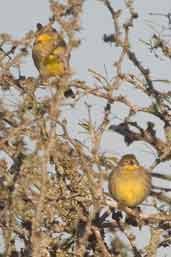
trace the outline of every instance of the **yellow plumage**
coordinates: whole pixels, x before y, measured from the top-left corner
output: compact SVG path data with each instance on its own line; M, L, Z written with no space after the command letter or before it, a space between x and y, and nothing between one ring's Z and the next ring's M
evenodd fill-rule
M151 186L151 177L150 173L140 166L134 155L128 154L130 155L125 155L119 162L117 167L115 168L114 169L110 175L109 180L109 188L110 192L114 199L121 203L122 204L129 207L134 207L144 201L146 197L150 194Z
M47 77L56 76L63 76L68 68L69 62L69 55L65 41L57 31L51 27L47 26L43 27L41 27L41 29L37 32L33 46L32 53L33 58L35 65L39 71L41 76L47 78Z

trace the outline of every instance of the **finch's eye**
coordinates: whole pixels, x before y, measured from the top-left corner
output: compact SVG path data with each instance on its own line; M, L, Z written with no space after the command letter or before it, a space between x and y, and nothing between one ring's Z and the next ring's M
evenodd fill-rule
M129 160L129 164L132 165L136 164L135 163L134 160Z
M44 41L42 39L38 39L37 42L37 44L40 44Z

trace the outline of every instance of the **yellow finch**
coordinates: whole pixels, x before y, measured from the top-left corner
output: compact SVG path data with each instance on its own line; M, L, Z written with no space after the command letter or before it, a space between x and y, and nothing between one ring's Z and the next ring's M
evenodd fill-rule
M68 66L69 60L69 54L67 49L67 45L62 37L55 29L48 25L44 27L39 24L38 32L37 32L33 46L32 53L33 58L35 65L39 71L41 76L45 78L47 78L53 76L61 76L65 74Z
M151 177L150 173L142 167L140 165L133 154L128 154L123 157L119 162L117 167L112 171L109 177L109 190L113 198L123 205L130 207L134 207L143 202L148 195L150 194L151 186Z

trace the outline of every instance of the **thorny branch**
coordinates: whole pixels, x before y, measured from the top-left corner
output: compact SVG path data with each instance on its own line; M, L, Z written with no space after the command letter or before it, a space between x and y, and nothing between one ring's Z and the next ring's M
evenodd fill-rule
M29 55L36 33L31 31L20 40L15 40L8 34L0 34L0 85L2 92L9 92L14 89L18 97L11 110L1 99L0 143L1 149L13 163L9 165L6 160L0 160L0 226L5 244L4 256L11 257L28 256L39 257L50 256L66 257L115 256L125 256L131 252L136 257L142 256L142 251L137 250L136 243L136 234L128 233L128 228L135 225L138 229L147 224L151 230L151 239L143 250L143 254L154 257L159 247L166 245L170 246L169 236L171 227L170 200L170 187L153 186L152 191L144 205L133 209L126 207L112 199L107 190L108 176L119 159L115 154L110 158L101 152L101 144L105 133L110 129L123 136L127 146L137 141L143 141L154 147L157 152L154 167L162 162L170 160L171 156L171 149L170 124L171 120L170 93L161 92L155 88L156 79L152 77L150 69L140 61L137 53L133 51L131 44L130 31L134 29L135 23L139 15L134 7L132 0L125 0L125 6L128 13L124 21L124 9L116 9L111 0L99 0L107 9L111 16L114 32L113 34L104 36L104 43L112 43L121 50L118 57L114 56L114 68L111 82L96 71L90 70L91 74L96 82L93 84L73 78L72 71L68 71L67 76L56 78L43 79L39 76L35 78L21 75L22 59ZM74 48L78 48L81 42L78 37L78 31L80 31L80 18L82 14L84 1L78 0L69 0L64 2L51 0L50 7L52 14L49 20L49 26L58 27L62 37L66 37L67 49L71 53ZM132 117L140 112L151 114L164 122L165 139L158 139L153 122L148 122L146 128L142 128L137 122L132 122ZM147 107L141 107L133 102L132 98L118 93L118 89L126 82L142 92L151 99L151 105ZM116 125L111 123L112 107L117 102L124 104L129 110L126 118ZM157 35L152 35L155 40L155 49L161 49L163 54L170 58L170 49L164 40ZM93 111L92 97L96 100L101 116L100 123ZM170 183L171 176L163 173L152 173L152 177L162 179ZM73 113L69 119L66 113L82 110L82 104L86 112L82 111L82 116L76 121ZM127 61L131 62L136 72L124 72L124 65ZM116 237L118 231L129 241L129 248L125 247L124 242ZM38 96L38 90L43 90L49 95L40 100ZM19 250L15 247L17 240L23 240L24 248ZM18 77L11 72L12 67L18 71ZM155 210L155 214L150 211L151 206ZM163 234L167 240L161 241ZM144 206L149 207L147 214ZM167 17L170 25L170 13ZM84 139L80 136L83 131ZM102 108L100 102L104 103ZM140 74L136 74L137 70Z

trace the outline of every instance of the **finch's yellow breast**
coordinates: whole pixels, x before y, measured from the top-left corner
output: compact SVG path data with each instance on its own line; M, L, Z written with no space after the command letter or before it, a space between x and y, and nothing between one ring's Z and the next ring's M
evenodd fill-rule
M149 173L142 167L138 165L138 162L134 164L134 163L127 164L121 162L120 165L113 170L109 178L109 189L114 199L123 204L126 206L133 207L137 206L139 204L144 201L147 196L149 195L151 188L151 177Z
M43 60L42 71L43 74L48 76L63 75L65 71L65 67L63 62L60 62L57 58L57 56L52 54L53 55L50 55L46 58Z

